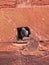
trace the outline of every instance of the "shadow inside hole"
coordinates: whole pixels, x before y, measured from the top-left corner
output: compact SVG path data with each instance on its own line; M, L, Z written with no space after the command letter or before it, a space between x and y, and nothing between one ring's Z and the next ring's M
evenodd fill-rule
M29 37L29 36L31 33L29 27L18 27L17 30L17 40L23 40L24 37Z

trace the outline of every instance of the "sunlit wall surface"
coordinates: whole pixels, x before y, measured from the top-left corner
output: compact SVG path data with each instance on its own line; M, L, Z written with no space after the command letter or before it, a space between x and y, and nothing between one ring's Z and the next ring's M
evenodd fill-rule
M32 0L29 1L29 0L23 0L23 1L21 0L19 1L19 0L0 0L0 42L6 42L6 41L9 42L9 41L16 41L16 34L18 33L16 32L16 28L21 26L29 26L33 35L33 34L37 35L40 39L49 39L49 5L48 6L46 5L45 7L44 4L42 6L39 6L37 5L39 3L41 2L41 3L47 3L47 4L49 3L49 0L40 0L39 2L38 0L34 0L33 2L34 2L34 4L36 4L37 6L32 6L33 3L32 3ZM25 7L22 8L22 3L23 3L23 6L25 5ZM14 7L11 7L11 5L13 6L14 5ZM32 4L29 4L29 3L32 3ZM28 4L26 4L27 2ZM4 7L3 5L5 5ZM37 1L38 1L38 2ZM42 1L42 2L41 1ZM20 4L21 3L21 4ZM37 3L37 4L36 4ZM10 6L10 7L9 6ZM27 8L26 8L27 7Z

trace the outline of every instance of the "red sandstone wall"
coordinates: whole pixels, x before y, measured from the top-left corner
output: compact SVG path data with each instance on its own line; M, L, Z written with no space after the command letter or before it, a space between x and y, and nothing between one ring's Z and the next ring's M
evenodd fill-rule
M0 8L10 7L14 8L20 6L20 7L23 6L27 6L40 5L49 5L49 0L0 0Z
M14 7L16 8L7 8L9 7L0 9L0 42L7 41L15 41L16 32L16 28L20 26L29 26L31 30L32 34L36 34L40 39L49 39L49 6L44 6L46 7L42 6L44 7L35 7L37 6L30 8L20 8ZM47 0L42 0L47 2L49 0L45 1ZM6 0L6 1L7 1L8 0Z
M39 38L42 39L42 38L45 39L46 38L47 39L48 38L49 40L49 13L48 15L49 11L49 6L48 8L46 7L42 7L44 8L40 7L42 8L36 7L35 8L31 8L30 10L30 8L26 9L16 9L18 8L14 9L4 9L0 10L0 41L9 41L13 40L14 37L15 39L16 33L16 28L20 26L29 26L33 34L33 32L37 32L34 34L38 34Z
M11 7L15 7L16 0L0 0L0 8Z
M20 3L24 3L34 5L42 5L49 4L49 0L17 0L17 3L22 4Z

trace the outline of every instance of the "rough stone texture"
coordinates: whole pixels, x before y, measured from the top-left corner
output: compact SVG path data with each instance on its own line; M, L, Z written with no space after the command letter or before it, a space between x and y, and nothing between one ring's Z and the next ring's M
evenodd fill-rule
M10 1L6 0L2 1L4 0L0 0L0 43L1 41L0 46L0 65L49 65L49 0L39 0L41 1L37 0L17 0L13 1L15 0L8 0ZM44 46L39 46L41 47L40 52L38 51L33 54L35 55L32 55L32 53L29 52L34 48L31 48L32 44L30 44L30 42L28 47L30 51L28 52L29 51L25 51L31 54L24 55L22 54L23 50L21 49L25 48L21 45L15 44L15 46L13 42L16 42L16 35L17 31L16 33L16 28L20 26L29 26L29 27L31 31L31 35L33 38L36 37L40 39L37 41L38 42L39 40L48 41L48 43L46 42L41 42L45 44L45 48ZM35 43L34 40L33 41L34 45L36 46L35 44L36 44L36 40L35 39ZM28 7L30 8L21 8L22 6L25 7L23 6ZM44 54L42 57L39 55ZM37 5L41 5L39 6L38 7ZM37 6L33 6L34 5L35 5ZM44 53L41 53L42 52Z
M8 8L6 7L10 8L13 7L14 9L16 0L0 0L0 8Z
M18 0L17 3L18 4L25 4L27 6L28 5L32 5L30 6L35 5L48 5L49 4L49 0Z
M34 5L49 5L49 0L0 0L0 8L6 8L4 7L8 8L6 7L10 8L21 7L32 7Z
M13 41L11 42L16 41L16 35L17 31L16 33L16 28L20 26L28 26L30 28L31 32L31 34L33 34L38 37L39 37L40 40L48 40L49 38L49 21L48 23L49 19L49 5L48 7L44 6L43 7L39 7L27 8L16 8L12 9L6 8L0 9L0 40L1 42L4 41L2 42L7 41L8 42L9 41ZM29 23L28 24L28 22L29 22ZM6 33L6 34L5 35L5 33ZM33 35L33 37L34 37L34 36Z
M8 52L4 51L6 52L0 52L0 65L49 65L49 55L41 58L42 57L33 56L27 55L29 56L22 55L17 52ZM3 55L3 56L2 57L2 55Z

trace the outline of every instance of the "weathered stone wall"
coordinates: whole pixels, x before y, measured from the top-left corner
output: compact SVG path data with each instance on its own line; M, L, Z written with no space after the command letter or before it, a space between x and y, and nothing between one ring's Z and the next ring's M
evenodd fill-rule
M49 0L0 0L0 8L11 7L13 8L18 7L25 7L23 6L28 7L32 7L34 5L49 5Z
M16 28L21 26L29 26L31 30L31 33L37 35L40 39L44 39L45 40L45 39L49 39L49 6L43 6L43 7L40 6L40 7L37 7L36 6L31 8L21 8L22 5L21 6L19 5L20 8L17 8L18 7L12 8L11 7L9 8L8 5L11 6L11 4L13 5L13 2L14 2L14 5L15 3L21 2L22 4L23 2L21 2L21 0L19 1L19 0L9 0L9 1L8 0L0 0L0 7L2 5L3 8L2 9L0 9L0 42L2 42L2 41L15 41L16 40L15 37L16 37L16 34L17 32L16 32ZM46 3L47 2L48 3L49 0L42 0L43 1L43 4L45 2ZM4 3L5 7L3 6ZM27 2L24 0L25 2ZM27 1L30 2L31 0L30 1ZM35 2L35 0L33 0ZM17 4L16 6L18 6ZM5 8L7 6L7 8ZM36 0L37 1L37 0ZM31 2L32 3L32 2ZM19 3L20 4L20 3ZM8 5L7 5L8 4ZM10 4L10 5L9 4Z
M9 8L5 9L7 8L0 9L0 41L12 41L14 39L15 42L16 31L16 28L22 26L29 26L30 30L31 28L31 33L36 35L41 39L49 39L49 7L39 7L41 8L37 7L32 7L34 8L21 8L7 9Z
M27 4L36 5L48 5L49 4L49 0L18 0L17 2L18 4L25 3L27 6Z
M0 0L0 8L11 7L15 7L15 4L16 0Z

